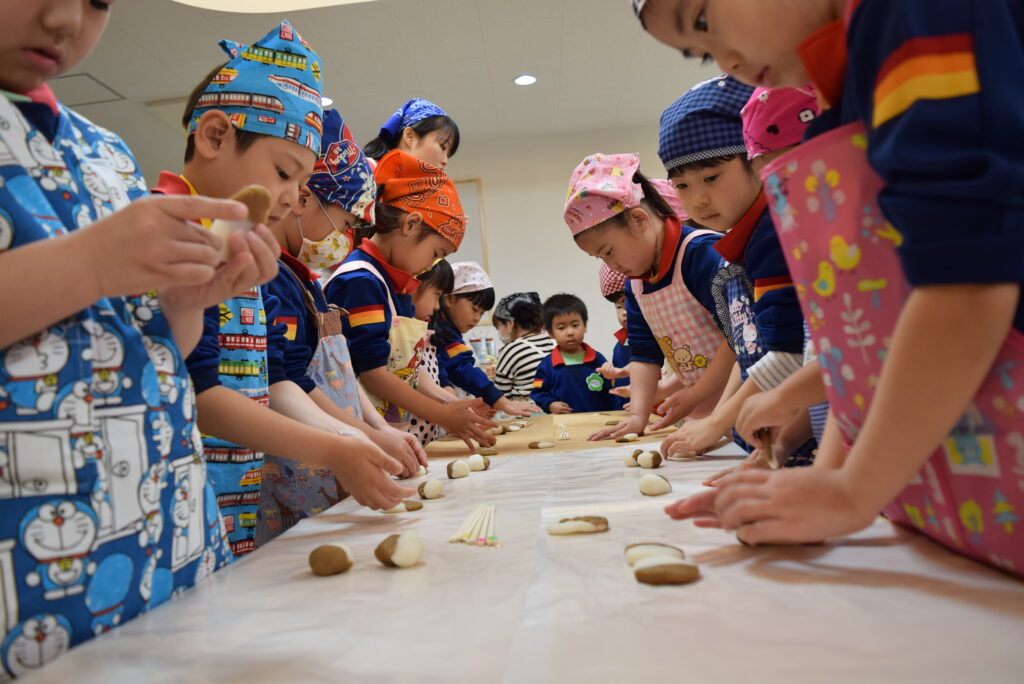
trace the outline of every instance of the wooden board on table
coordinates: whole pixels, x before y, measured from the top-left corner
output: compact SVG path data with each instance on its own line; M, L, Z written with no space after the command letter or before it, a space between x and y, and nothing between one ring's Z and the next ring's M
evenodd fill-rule
M572 451L596 447L596 446L613 444L611 440L603 442L591 442L587 440L591 434L610 427L609 422L625 420L628 416L628 412L619 411L615 412L607 412L568 414L552 416L556 435L564 431L557 425L564 425L570 436L570 440L560 440L556 442L559 451ZM634 444L648 444L653 443L660 444L674 428L669 428L653 433L648 433L638 439Z
M552 416L548 415L539 416L499 422L504 425L514 422L524 422L529 423L527 427L519 431L506 433L497 437L497 442L495 446L501 456L532 452L528 446L530 442L554 441ZM430 444L426 450L429 458L462 458L472 453L461 439L444 438Z

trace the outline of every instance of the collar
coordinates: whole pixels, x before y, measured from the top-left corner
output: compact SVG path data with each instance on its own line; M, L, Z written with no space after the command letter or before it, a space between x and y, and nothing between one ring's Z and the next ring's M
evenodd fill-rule
M797 47L797 51L816 89L823 108L831 108L837 104L842 94L848 57L847 30L851 17L862 0L848 0L844 12L844 17L822 27L808 37Z
M25 93L21 94L4 91L6 97L13 102L30 102L47 105L55 115L59 115L59 109L56 97L49 85L45 82L36 88Z
M665 278L672 268L674 263L677 249L681 235L681 225L679 219L673 215L663 217L664 228L661 253L657 269L650 277L645 279L649 282L657 282Z
M364 238L359 247L360 250L366 253L378 262L383 268L393 285L397 294L409 294L416 290L421 283L414 275L406 271L397 268L388 263L378 247L369 238Z
M280 260L287 266L304 282L312 283L319 279L319 274L315 273L304 263L292 255L282 246L280 256Z
M585 364L594 362L596 359L596 354L595 350L585 343L583 343L584 356L583 363ZM554 366L564 365L565 361L560 349L556 346L552 352L552 362Z
M744 251L760 219L767 207L766 197L763 190L742 218L721 238L715 244L716 251L727 260L736 264L742 264Z
M150 192L158 194L183 196L188 195L196 196L200 194L196 189L184 175L175 173L168 171L161 171L158 180L158 184ZM199 219L199 223L203 226L208 229L212 227L212 222L208 219Z
M620 344L626 344L628 337L628 332L627 328L623 327L614 334L614 336Z

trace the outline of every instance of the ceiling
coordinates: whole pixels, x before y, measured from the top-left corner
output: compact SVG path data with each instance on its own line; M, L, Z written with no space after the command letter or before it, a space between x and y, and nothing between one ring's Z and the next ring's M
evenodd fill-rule
M95 51L68 75L51 82L60 99L94 121L119 133L134 150L152 183L157 169L180 167L184 133L179 124L185 96L212 67L226 59L216 42L223 37L249 43L265 35L281 18L288 18L324 59L325 95L331 97L361 144L374 137L380 124L406 99L422 96L438 103L460 124L464 146L485 137L518 137L639 126L654 127L662 110L691 85L715 73L683 59L642 32L626 0L380 0L283 14L241 14L203 10L166 0L121 0L113 5L109 27ZM538 76L537 84L527 87L513 85L512 79L525 71Z

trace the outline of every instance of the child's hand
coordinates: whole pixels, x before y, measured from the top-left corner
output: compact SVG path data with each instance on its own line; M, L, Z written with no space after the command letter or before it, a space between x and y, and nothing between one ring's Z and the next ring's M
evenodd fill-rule
M397 461L386 454L363 434L357 432L351 436L339 437L342 441L330 458L324 461L331 463L332 469L342 486L358 503L373 509L384 509L392 507L404 498L412 496L415 490L401 486L389 477L388 473L395 475L400 474L403 466Z
M573 413L573 409L566 403L557 401L550 403L548 411L549 413L558 415L565 414L569 414Z
M651 426L651 430L656 431L673 425L689 415L701 402L688 387L669 395L658 408L658 413L663 417Z
M101 297L122 296L179 285L201 285L213 279L219 260L218 250L220 243L216 236L191 221L198 218L244 220L248 214L245 206L239 202L202 197L166 196L151 196L137 200L114 214L91 225L86 229L75 233L84 251L83 258L94 265L95 282Z
M695 525L699 527L720 527L717 517L715 506L716 499L719 493L719 489L710 489L678 501L665 507L665 512L674 520L694 519Z
M387 426L383 429L370 431L367 435L371 441L387 454L399 462L403 468L400 476L404 478L413 475L418 469L421 464L426 466L426 456L414 435ZM423 459L418 458L423 453Z
M686 423L678 430L667 438L662 445L662 451L667 457L683 451L702 453L714 446L721 440L728 430L728 427L719 425L712 416L707 418Z
M627 369L619 368L615 367L611 362L607 362L598 369L598 373L607 379L612 380L626 378L630 377Z
M606 439L615 439L627 434L634 433L638 435L643 435L647 426L646 419L636 415L629 415L626 419L614 426L603 429L589 436L587 441L598 441Z
M497 423L481 416L478 412L483 410L486 406L481 398L476 398L452 402L444 406L444 419L438 422L450 433L462 439L472 452L477 449L471 440L476 440L481 446L493 446L496 442L496 437L484 431L488 428L497 427Z
M787 405L780 400L782 395L777 388L751 396L744 401L736 422L736 429L740 436L751 445L761 446L761 438L758 432L763 428L779 428L792 422L798 415L800 408Z
M513 401L503 397L494 404L494 408L504 411L507 415L522 416L528 416L542 412L534 403L527 401Z
M749 454L747 458L738 464L729 468L722 470L704 481L702 484L709 487L717 486L717 483L725 477L733 473L748 469L762 469L771 470L772 466L767 457L764 451L759 448Z

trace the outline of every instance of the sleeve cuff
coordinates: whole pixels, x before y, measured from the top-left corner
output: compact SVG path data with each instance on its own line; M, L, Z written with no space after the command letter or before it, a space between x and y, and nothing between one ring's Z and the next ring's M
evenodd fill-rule
M483 397L486 403L491 406L504 397L504 395L497 387L492 384L490 387L484 390Z
M196 395L221 384L218 369L214 367L212 368L190 368L189 371L194 387Z
M787 378L802 367L803 363L802 354L770 351L748 370L748 375L762 392L773 389L784 382Z

